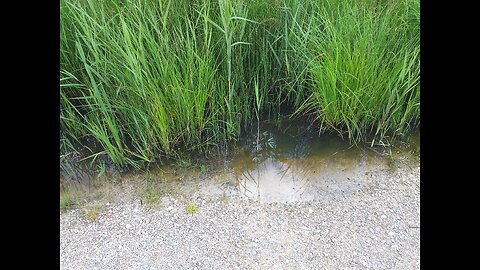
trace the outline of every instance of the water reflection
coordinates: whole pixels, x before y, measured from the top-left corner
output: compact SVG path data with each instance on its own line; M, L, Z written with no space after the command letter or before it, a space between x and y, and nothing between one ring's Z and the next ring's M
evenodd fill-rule
M223 156L202 161L195 165L161 164L153 165L144 173L129 173L122 177L129 178L148 179L164 184L167 189L173 187L180 194L199 196L233 195L239 193L259 201L270 202L329 200L333 197L347 196L369 184L368 174L373 171L387 169L392 166L392 155L401 157L420 152L419 142L420 136L419 130L413 131L404 143L399 143L392 149L378 147L373 149L368 145L352 146L348 141L344 141L335 134L323 134L319 136L315 128L305 121L283 121L279 127L269 123L260 123L260 130L253 130L241 137L237 146L233 148L229 159ZM88 169L85 164L76 164L80 167L65 168L61 172L65 180L81 180L89 186L97 174L92 168ZM120 176L107 166L104 175ZM70 172L65 174L65 170Z
M277 128L272 125L262 125L260 131L244 139L234 152L235 154L229 165L234 174L238 191L244 195L262 201L299 201L316 199L330 195L337 196L342 196L361 188L365 185L365 176L370 167L382 165L385 161L378 152L361 146L353 146L346 141L341 140L338 136L328 135L319 136L304 123L293 122L286 128Z

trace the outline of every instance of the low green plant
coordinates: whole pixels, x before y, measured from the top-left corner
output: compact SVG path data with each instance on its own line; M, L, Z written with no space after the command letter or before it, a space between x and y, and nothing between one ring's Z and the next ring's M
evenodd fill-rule
M146 203L147 206L159 206L160 200L161 198L160 193L158 190L158 185L151 179L149 178L145 180L144 185L144 186L141 191L141 196L142 200Z
M104 205L98 202L94 202L84 206L82 210L82 216L87 220L92 222L96 222L98 219L104 207Z
M178 158L175 164L178 168L192 168L190 167L194 166L193 162L188 158L183 157L183 158Z
M186 207L186 210L188 214L195 214L198 210L198 205L196 203L190 202L192 203L188 203Z
M60 195L60 210L65 210L69 209L73 206L75 205L75 199L72 194L66 192Z
M207 164L201 164L199 165L200 175L206 175L211 169L211 167Z

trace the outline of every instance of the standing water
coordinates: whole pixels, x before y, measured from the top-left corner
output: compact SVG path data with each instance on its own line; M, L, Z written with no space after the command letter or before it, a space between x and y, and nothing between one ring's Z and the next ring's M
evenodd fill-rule
M260 132L244 138L236 149L235 153L228 166L233 173L238 192L248 197L266 202L283 201L283 202L317 200L334 196L344 196L359 189L364 188L368 183L369 172L389 169L393 160L391 148L373 147L365 145L352 145L335 134L329 135L320 135L311 128L308 123L296 121L287 123L282 127L266 124L262 124ZM412 136L414 142L402 148L402 152L412 147L418 147L419 136ZM400 149L396 149L399 154Z
M334 134L320 134L305 121L283 121L280 126L265 122L261 123L258 130L253 130L241 138L228 157L207 161L197 166L160 165L141 174L128 173L122 176L115 175L122 178L152 179L175 188L177 193L189 196L240 195L264 202L285 202L319 200L326 200L347 196L351 193L370 186L370 175L381 172L387 175L395 163L414 160L418 161L419 153L419 129L415 130L403 140L397 142L395 147L372 147L366 144L354 145ZM206 173L203 168L209 168Z

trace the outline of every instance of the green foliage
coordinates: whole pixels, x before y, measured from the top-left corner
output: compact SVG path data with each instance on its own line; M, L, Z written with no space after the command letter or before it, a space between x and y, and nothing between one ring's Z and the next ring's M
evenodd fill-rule
M186 207L186 210L188 214L193 214L197 212L198 211L198 207L197 204L193 203L189 203Z
M72 152L88 145L92 159L105 155L120 167L130 166L140 168L162 157L177 157L179 148L200 152L225 149L229 142L238 138L243 127L247 127L260 118L277 120L295 111L295 115L313 114L319 122L319 127L337 130L354 141L367 140L367 134L374 133L374 142L402 133L420 122L419 1L362 1L235 0L158 0L103 1L99 0L62 0L60 16L60 110L61 138ZM66 148L61 145L62 157L68 156ZM287 113L281 108L291 108Z
M75 205L75 198L71 195L73 194L67 193L63 193L65 194L61 194L60 199L60 210L65 210L70 208Z
M82 210L81 214L84 219L91 222L96 222L100 216L105 206L106 205L104 205L100 203L96 202L84 206L82 209Z
M142 190L142 197L147 205L148 206L154 206L159 204L160 202L161 197L158 188L157 184L151 179L147 179L144 184L144 186Z
M297 29L299 33L297 42L304 44L306 52L303 56L309 59L308 68L311 81L311 93L299 109L303 112L313 112L321 124L329 128L346 131L350 139L357 141L365 141L367 135L374 134L372 144L390 134L403 133L410 127L409 123L419 123L420 42L418 27L419 21L409 21L411 8L409 1L386 3L374 1L328 1L311 7L313 27L307 29L308 35L301 35L306 29Z

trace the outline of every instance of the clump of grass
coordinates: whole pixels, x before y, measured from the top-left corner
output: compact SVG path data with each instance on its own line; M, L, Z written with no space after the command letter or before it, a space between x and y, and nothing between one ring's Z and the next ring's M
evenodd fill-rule
M186 207L186 210L188 214L195 214L198 210L198 205L196 203L190 202L192 203L188 203Z
M61 179L60 186L60 210L62 211L71 209L75 207L79 206L82 199L82 194L79 190L77 184L68 182L63 179Z
M308 68L310 76L311 94L297 110L314 113L322 126L337 130L341 133L346 132L352 141L367 141L369 135L373 134L372 145L390 135L402 134L410 128L410 123L418 123L420 98L419 93L420 66L419 61L420 54L418 21L411 21L411 14L419 11L414 9L415 1L404 1L388 3L372 1L322 1L312 6L311 17L312 25L307 29L297 29L298 42L306 43L303 55L308 60ZM307 35L303 34L307 30Z
M184 157L182 158L177 159L175 165L176 167L181 168L190 168L194 165L190 159Z
M95 203L88 204L83 207L82 212L82 216L87 220L92 222L96 222L98 219L100 215L102 210L103 210L104 206L103 204L98 202L93 202Z
M75 204L75 199L73 195L67 192L60 195L60 210L64 210L71 209Z
M149 178L145 180L144 185L141 191L141 195L142 201L144 201L145 202L147 206L159 206L161 197L160 193L158 189L158 185L151 179Z
M199 167L200 172L198 173L201 175L205 175L209 172L213 170L212 169L208 164L200 164Z

